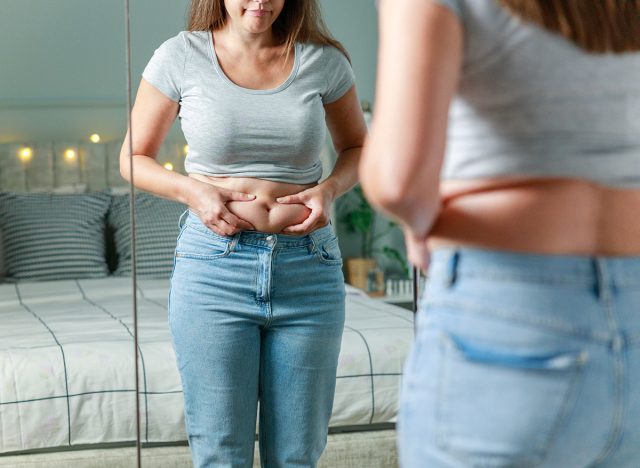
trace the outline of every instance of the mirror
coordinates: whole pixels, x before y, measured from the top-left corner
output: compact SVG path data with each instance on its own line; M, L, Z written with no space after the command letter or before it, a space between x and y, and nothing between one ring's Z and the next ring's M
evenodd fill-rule
M105 451L105 460L131 460L135 424L131 306L132 293L130 276L119 273L121 254L112 206L127 198L128 188L119 173L118 156L126 126L126 108L123 7L120 2L65 0L52 2L29 0L3 0L0 24L4 40L0 42L0 252L0 466L68 466L78 449L99 448ZM129 230L126 218L117 230Z
M352 455L358 466L379 467L397 466L395 447L395 420L402 365L413 336L412 294L410 272L404 252L402 233L380 214L375 217L375 222L362 226L358 217L374 216L372 209L364 204L356 189L340 198L333 206L332 221L344 259L344 278L358 286L346 284L345 325L342 337L328 441L319 466L338 467L344 465L344 452L358 446ZM174 265L174 256L181 216L186 208L173 201L139 191L136 206L136 226L139 335L142 360L141 401L143 458L159 459L156 454L188 464L191 459L184 420L184 393L167 320L169 292ZM373 103L375 82L377 27L375 4L368 0L348 2L321 0L320 4L329 29L350 53L359 97L364 102ZM134 97L144 69L156 49L166 40L187 29L190 1L144 1L133 2L131 12ZM159 150L156 160L166 168L186 175L185 158L188 152L180 118L176 119ZM324 179L330 173L337 159L328 132L326 143L320 154ZM257 416L254 466L259 466L259 425ZM225 259L234 259L233 252Z

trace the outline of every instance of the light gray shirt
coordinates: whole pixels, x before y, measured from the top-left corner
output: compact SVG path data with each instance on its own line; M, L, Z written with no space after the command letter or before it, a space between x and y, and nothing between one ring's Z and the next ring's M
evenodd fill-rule
M468 179L503 175L560 176L583 178L614 187L640 188L640 53L610 54L591 54L561 36L531 23L523 23L493 0L435 0L451 10L461 21L464 32L464 59L458 91L450 111L447 149L442 175L442 179Z
M249 89L237 85L226 76L218 62L211 33L207 31L183 31L158 46L142 74L143 78L168 97L180 104L178 117L188 145L188 152L185 158L185 172L217 176L253 177L282 182L304 184L318 181L322 175L322 167L319 155L325 141L326 131L324 106L339 99L354 85L355 76L347 59L337 48L309 43L296 43L293 68L287 80L275 88L264 90Z

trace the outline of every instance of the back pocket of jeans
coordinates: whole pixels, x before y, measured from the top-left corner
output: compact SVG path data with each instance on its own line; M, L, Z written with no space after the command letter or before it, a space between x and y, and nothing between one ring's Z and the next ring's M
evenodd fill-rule
M442 361L439 378L436 428L438 445L470 466L536 466L546 456L555 431L572 407L588 356L584 350L533 352L529 350L520 352L510 347L496 347L443 332L440 342Z

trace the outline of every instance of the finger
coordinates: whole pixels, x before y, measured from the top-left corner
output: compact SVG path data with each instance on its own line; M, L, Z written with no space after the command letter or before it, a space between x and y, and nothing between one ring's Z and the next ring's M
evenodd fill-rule
M290 233L296 233L300 234L311 230L312 227L316 224L320 217L319 215L310 215L304 222L297 225L293 225L283 229L283 232Z
M246 221L238 217L226 209L220 216L220 219L226 223L232 230L230 234L234 234L240 230L245 229L254 229L253 225Z
M249 194L241 192L228 190L222 190L220 191L223 201L248 201L255 200L256 195L252 194Z
M295 194L286 196L280 197L275 199L278 203L287 204L294 204L292 203L304 204L304 201L300 195L301 194Z

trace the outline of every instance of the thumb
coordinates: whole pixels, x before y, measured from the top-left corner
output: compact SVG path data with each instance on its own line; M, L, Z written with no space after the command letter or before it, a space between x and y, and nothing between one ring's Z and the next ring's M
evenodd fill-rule
M222 194L224 200L227 201L233 200L242 201L246 201L253 200L257 197L254 195L236 191L223 191Z

